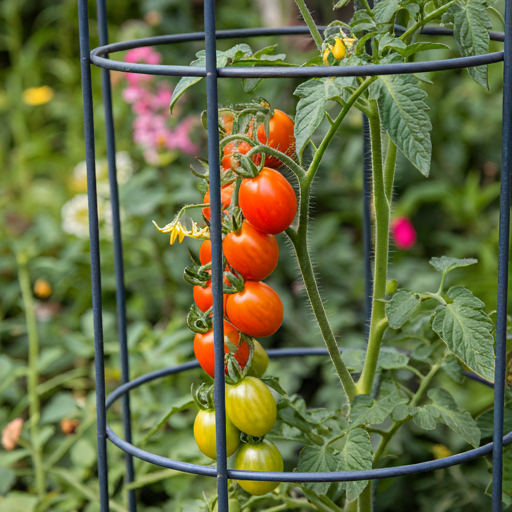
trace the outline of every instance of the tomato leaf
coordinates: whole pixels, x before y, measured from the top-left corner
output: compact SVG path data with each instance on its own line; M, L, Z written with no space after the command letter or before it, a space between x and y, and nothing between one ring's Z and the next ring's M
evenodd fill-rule
M432 149L430 134L432 126L427 113L428 107L424 101L427 93L418 87L416 79L407 75L391 75L389 76L382 76L371 86L373 94L377 96L378 107L383 125L389 136L410 162L425 176L429 176Z
M297 155L301 158L302 153L311 136L321 123L325 115L325 107L328 100L337 98L341 98L344 88L354 86L354 78L350 77L327 77L329 78L312 79L299 85L293 94L300 98L296 109L295 126L296 150Z
M344 447L340 451L338 457L339 462L338 466L338 470L343 471L354 471L371 470L373 461L373 452L369 433L361 428L356 428L348 432L344 439L345 441ZM346 490L347 497L347 501L354 501L361 493L365 488L368 482L366 481L355 481L353 482L346 482L342 484Z
M339 462L334 449L328 445L321 446L307 446L301 450L297 467L297 472L317 473L318 472L333 472L337 470ZM320 494L325 494L330 486L331 482L324 482L320 483L304 483L304 487L311 489Z
M444 358L441 366L443 370L447 373L450 378L459 383L464 383L464 377L463 368L459 360L455 356L451 354Z
M375 21L378 23L386 23L390 21L394 17L395 13L400 7L400 0L382 0L377 3L373 10L375 15Z
M423 51L427 51L437 49L449 49L449 46L441 43L423 42L418 42L410 45L404 48L396 48L396 50L402 57L406 58L410 56Z
M430 263L435 269L444 274L452 270L457 268L469 266L478 263L477 259L470 258L460 259L443 256L441 257L435 257L431 258Z
M459 408L449 392L441 388L435 388L428 391L427 395L433 403L422 407L427 410L434 420L445 424L470 444L475 447L479 447L481 434L480 430L469 412Z
M333 10L341 8L349 4L351 0L338 0L338 2L333 6Z
M350 415L351 428L364 425L380 424L388 417L397 405L407 403L408 399L401 396L396 391L379 400L375 400L368 395L357 395L352 403Z
M491 331L493 327L492 322L484 311L484 303L477 298L466 288L459 286L454 286L448 291L447 295L453 302L449 304L439 306L434 310L432 328L446 344L453 354L457 357L472 370L490 381L494 381L494 339Z
M492 25L484 2L480 0L463 0L455 5L460 9L453 14L453 29L455 38L461 54L463 57L486 54L489 50L489 44L490 40L488 31L492 29ZM486 89L488 89L487 65L467 68L470 75L476 82Z
M288 397L287 393L286 392L281 386L279 383L279 379L271 376L266 376L268 377L263 377L259 379L278 393L284 397Z
M512 504L512 445L509 445L503 448L503 460L502 495L502 500L505 505L505 508ZM492 496L492 478L490 483L486 490L486 495Z
M421 304L419 295L405 290L398 290L391 299L385 306L386 315L388 319L390 328L397 329L402 327L414 314L417 311Z

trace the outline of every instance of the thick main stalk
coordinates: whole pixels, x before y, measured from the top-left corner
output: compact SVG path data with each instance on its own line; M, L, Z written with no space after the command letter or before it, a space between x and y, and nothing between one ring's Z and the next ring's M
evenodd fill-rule
M395 164L395 158L387 159L385 172L383 166L381 132L380 122L376 102L371 101L372 114L369 118L372 147L373 182L373 201L375 213L375 248L374 281L369 339L366 357L362 373L357 385L358 394L369 394L371 389L377 365L382 337L387 325L384 302L386 287L388 261L389 243L390 205L388 194L392 188L393 177ZM396 153L390 145L391 155L396 157Z

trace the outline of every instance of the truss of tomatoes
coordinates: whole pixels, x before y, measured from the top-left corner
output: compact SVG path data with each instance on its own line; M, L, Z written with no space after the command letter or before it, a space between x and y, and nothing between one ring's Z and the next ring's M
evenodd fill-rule
M277 416L276 402L268 387L261 379L268 365L268 356L262 346L255 338L270 336L278 330L283 321L283 306L278 294L263 281L275 270L280 252L275 235L286 230L294 220L297 210L297 197L291 185L278 170L282 163L276 158L253 153L249 167L258 171L249 176L244 171L248 164L241 165L242 156L247 154L253 148L248 142L234 140L224 145L221 166L223 172L221 193L222 215L228 222L224 223L222 248L225 261L223 310L224 316L226 391L226 436L228 457L236 452L235 469L270 471L283 471L283 461L278 449L264 437L274 426ZM211 313L213 302L211 279L211 243L205 239L200 248L198 261L193 257L193 264L185 270L184 278L193 285L194 304L188 318L189 327L196 332L194 339L194 353L202 369L211 377L215 376L214 340ZM283 112L276 110L271 112L267 122L259 124L254 145L265 144L293 158L295 146L293 121ZM201 452L211 459L216 459L215 413L211 388L206 392L203 385L194 397L199 409L194 425L194 436ZM263 495L278 486L277 482L239 481L240 486L252 495ZM230 120L229 113L222 116L221 133L229 137L237 126L235 115ZM202 211L205 221L210 222L211 214L209 206L204 206ZM252 129L258 121L256 117L249 122L247 132L252 138ZM209 189L203 197L203 205L209 205L210 195ZM241 436L246 442L239 448Z

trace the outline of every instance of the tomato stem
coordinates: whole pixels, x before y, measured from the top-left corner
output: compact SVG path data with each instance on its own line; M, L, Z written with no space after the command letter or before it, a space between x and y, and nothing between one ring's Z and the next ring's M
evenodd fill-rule
M311 183L319 167L321 161L326 150L347 114L351 108L362 94L378 77L372 77L366 79L354 92L347 101L345 105L332 124L317 150L307 172L307 179L309 184Z
M312 37L319 51L321 52L323 43L322 37L304 1L305 0L295 0L300 12L310 31Z
M367 352L362 373L357 384L357 391L361 394L369 394L372 386L378 359L382 337L387 326L387 321L385 313L385 300L389 246L389 232L392 190L396 158L396 148L390 140L385 169L383 165L381 131L381 126L376 101L372 99L371 104L372 114L369 118L372 150L373 182L373 201L375 212L375 247L374 280L370 329Z
M299 215L299 228L297 232L289 229L286 231L295 248L297 258L307 293L313 310L332 361L341 383L350 402L354 399L357 393L355 383L342 359L340 350L329 322L317 284L308 249L307 237L310 183L307 179L300 180L300 189L301 193Z

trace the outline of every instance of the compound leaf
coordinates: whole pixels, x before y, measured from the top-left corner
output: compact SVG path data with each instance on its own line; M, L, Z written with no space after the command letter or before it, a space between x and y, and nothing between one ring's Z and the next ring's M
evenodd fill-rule
M338 460L336 456L335 450L328 445L322 446L306 446L300 453L297 468L297 472L306 472L310 473L325 472L333 472L337 470L338 466ZM323 482L321 483L304 483L303 485L307 488L313 489L317 494L325 494L330 486L331 482Z
M449 304L438 306L434 312L432 328L446 344L453 354L457 357L473 371L490 380L494 381L494 339L492 333L492 323L488 316L483 310L484 304L467 289L460 286L454 286L448 291L447 295L453 302Z

